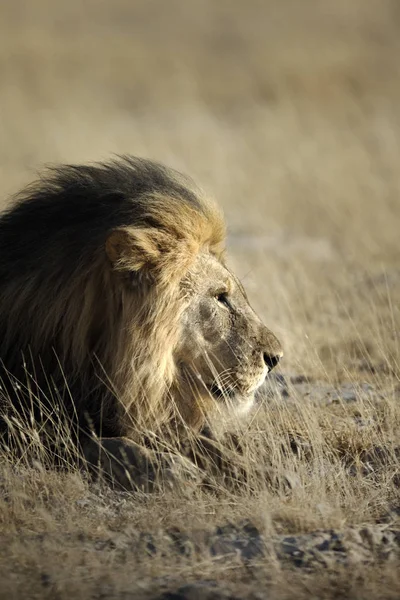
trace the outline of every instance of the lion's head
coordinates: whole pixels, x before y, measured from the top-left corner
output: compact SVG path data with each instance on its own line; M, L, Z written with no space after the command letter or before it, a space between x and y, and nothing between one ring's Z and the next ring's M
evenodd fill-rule
M19 403L21 399L21 383L31 390L34 383L36 396L45 395L50 403L59 398L78 419L81 426L88 421L98 434L109 436L133 434L138 427L153 428L178 417L191 427L199 430L210 411L228 405L239 411L250 406L255 391L282 355L277 339L260 321L250 306L242 285L226 266L223 258L225 229L221 213L215 203L205 197L190 180L172 170L146 160L125 158L107 165L80 167L62 167L23 194L18 201L0 220L0 351L4 379L14 378L8 393L15 393L15 379L19 382Z
M238 414L246 412L252 405L255 391L263 382L267 374L278 362L282 354L280 345L273 333L264 326L249 304L244 288L235 276L220 259L206 251L198 255L183 280L183 285L188 301L181 320L181 336L176 354L179 373L184 382L181 402L191 393L201 397L200 403L204 411L218 413L225 408Z

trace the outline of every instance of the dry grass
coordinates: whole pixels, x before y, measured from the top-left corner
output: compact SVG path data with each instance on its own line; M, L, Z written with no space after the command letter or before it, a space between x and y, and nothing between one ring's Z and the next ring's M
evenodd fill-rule
M295 386L289 399L270 398L251 424L243 442L251 483L235 493L220 489L218 494L196 490L184 498L172 492L146 497L134 497L95 487L73 469L66 473L48 472L38 460L32 468L3 455L0 479L0 598L151 598L162 589L199 579L216 579L240 596L288 598L398 598L400 585L398 561L365 563L354 555L348 567L331 564L312 571L295 570L271 556L251 567L231 561L212 560L205 550L189 557L159 554L150 559L138 544L139 531L153 532L162 548L162 532L177 525L189 534L249 517L269 540L278 535L388 523L399 530L399 458L394 449L400 445L399 325L400 287L399 237L400 223L400 158L399 83L400 11L396 0L304 0L163 2L140 0L69 2L6 0L0 6L0 175L5 198L31 179L43 162L102 160L114 152L150 156L192 174L223 203L228 223L231 261L248 289L252 304L285 345L284 374L310 376L317 401ZM372 385L373 395L361 392L355 403L318 401L323 385L338 385L344 381ZM260 472L264 466L277 478L269 486Z

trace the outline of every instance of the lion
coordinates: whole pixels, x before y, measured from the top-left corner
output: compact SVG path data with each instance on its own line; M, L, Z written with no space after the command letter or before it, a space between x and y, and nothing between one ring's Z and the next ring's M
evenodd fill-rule
M0 218L0 350L3 415L1 428L5 436L10 429L10 410L29 420L54 422L62 412L70 417L77 443L89 465L100 465L112 480L124 486L153 478L155 470L149 458L151 443L144 449L142 432L148 432L147 441L172 432L179 441L189 432L195 437L209 434L211 421L248 413L254 401L255 392L283 355L279 341L252 310L241 282L225 265L225 225L221 209L187 177L170 168L146 159L123 156L110 162L84 166L68 165L53 167L36 183L23 190ZM124 458L124 469L116 468Z

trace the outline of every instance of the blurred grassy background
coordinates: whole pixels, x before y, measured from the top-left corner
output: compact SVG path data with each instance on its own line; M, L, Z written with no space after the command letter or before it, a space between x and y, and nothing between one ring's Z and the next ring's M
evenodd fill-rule
M52 1L2 0L0 7L0 171L3 200L33 178L43 163L92 161L106 159L113 153L132 153L163 161L192 175L223 204L227 217L232 262L249 291L251 300L268 325L280 335L286 348L286 368L341 377L362 370L363 376L393 373L398 362L398 318L400 202L399 198L400 116L400 6L397 0L218 0L169 0L88 0Z
M400 213L400 3L396 0L145 0L1 0L0 5L0 175L4 205L19 188L33 179L44 163L106 160L114 153L129 153L155 158L190 174L223 204L228 221L231 262L247 289L253 305L282 341L286 353L281 370L328 380L349 379L357 384L369 380L379 389L380 403L367 399L347 404L312 403L307 393L270 403L248 436L249 446L261 439L262 453L255 444L253 466L271 462L277 473L293 482L292 492L270 489L260 480L260 495L244 489L238 496L198 494L189 501L178 493L139 498L92 490L77 472L63 474L45 471L40 464L29 470L3 455L0 473L0 597L119 598L146 597L144 593L172 579L215 578L235 586L240 580L257 599L268 588L274 598L399 598L396 562L371 564L356 556L347 568L323 562L317 573L300 570L288 573L279 562L263 561L258 570L201 556L190 558L136 556L133 540L139 533L173 526L205 528L244 516L257 520L268 539L272 531L289 534L378 522L384 531L387 515L398 506L398 462L393 449L399 445ZM385 467L373 464L366 476L358 474L362 452L378 448ZM304 439L304 452L288 455L289 433ZM322 398L321 386L310 384Z

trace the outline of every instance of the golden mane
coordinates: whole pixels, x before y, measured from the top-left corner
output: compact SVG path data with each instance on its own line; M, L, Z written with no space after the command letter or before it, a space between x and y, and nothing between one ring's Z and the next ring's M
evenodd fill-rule
M217 205L202 194L191 181L175 171L150 161L123 156L119 161L93 166L65 166L51 169L49 174L23 192L0 219L0 339L1 377L8 396L15 405L32 401L32 396L52 403L55 394L76 413L79 426L86 430L89 421L111 437L115 431L131 434L138 428L160 425L170 418L176 371L173 354L179 342L179 320L186 303L180 292L180 284L199 252L207 251L222 259L225 230L223 219Z

